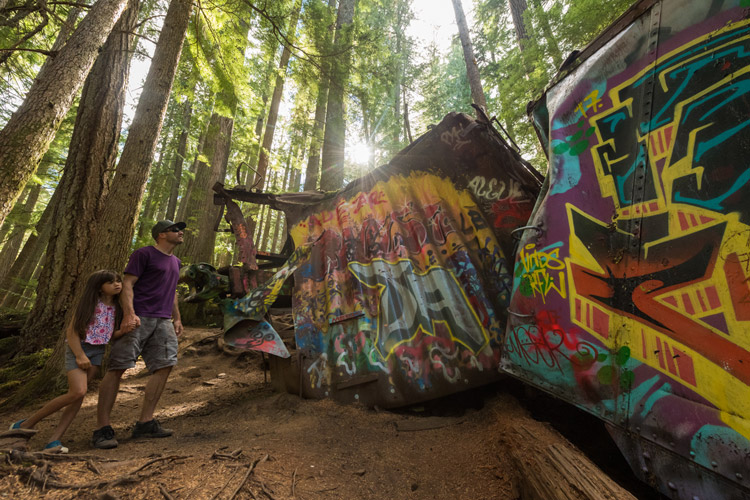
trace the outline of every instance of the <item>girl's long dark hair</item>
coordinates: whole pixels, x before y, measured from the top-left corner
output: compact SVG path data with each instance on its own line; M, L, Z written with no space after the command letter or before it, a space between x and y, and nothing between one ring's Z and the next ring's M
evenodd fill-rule
M121 275L115 271L107 270L100 270L94 272L89 276L80 300L74 313L72 327L81 339L85 339L88 327L94 315L96 307L100 299L99 296L102 285L106 283L117 281L122 281ZM120 323L122 316L122 311L119 302L118 297L114 297L116 315L115 323L116 327Z

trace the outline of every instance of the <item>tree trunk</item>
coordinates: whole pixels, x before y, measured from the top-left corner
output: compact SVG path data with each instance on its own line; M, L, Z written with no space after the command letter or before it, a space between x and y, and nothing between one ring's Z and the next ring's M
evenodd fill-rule
M271 151L276 124L289 60L291 55L291 50L289 46L285 45L284 46L279 64L279 68L272 97L265 131L259 155L257 170L253 184L259 189L262 190L265 184L264 179L268 168L269 160L269 155ZM288 30L290 41L293 44L296 37L296 27L301 7L301 0L296 0L295 6L295 10L291 17Z
M412 134L410 126L409 113L408 108L408 104L406 100L406 94L405 90L403 94L404 106L404 120L405 138L409 144L413 142Z
M32 187L27 184L24 190L17 200L8 216L4 222L0 227L0 246L3 246L13 229L14 225L13 221L21 218L25 210L25 204Z
M315 113L310 142L310 152L308 159L305 176L304 191L312 191L317 190L320 173L320 151L324 137L324 133L325 121L330 79L330 56L323 58L321 65L318 84L318 95L316 101ZM330 51L331 35L328 29L325 37L321 42L320 52L327 55ZM335 0L328 0L328 9L332 12L335 5Z
M328 82L328 78L325 72L321 71L313 127L311 134L310 145L310 152L307 163L304 190L309 191L317 190L318 184L320 165L320 149L323 139L323 135L325 123L326 107L329 89Z
M183 120L179 137L177 151L174 157L169 202L165 216L166 220L174 220L182 174L182 170L187 148L187 142L192 114L192 106L190 101L186 99L184 105Z
M34 184L29 191L28 195L22 207L19 216L10 233L7 239L3 244L0 254L0 280L5 277L15 260L23 242L26 232L29 228L29 223L40 194L42 185L38 184Z
M259 250L261 249L260 241L260 237L262 234L263 222L265 219L267 213L268 207L267 205L259 205L258 216L256 227L257 227L253 232L253 240Z
M33 306L32 301L34 298L34 291L36 287L31 285L38 283L42 269L43 269L41 262L37 262L37 265L32 268L32 273L29 286L24 287L21 294L18 297L19 301L16 308L20 310L24 310L28 307ZM62 375L59 371L58 370L58 375ZM65 378L60 376L60 380ZM62 338L61 334L60 338Z
M300 191L302 176L302 171L300 170L296 170L294 179L292 187L292 192L298 192Z
M2 300L0 300L0 307L10 309L17 309L27 289L30 288L30 282L43 257L51 226L47 225L41 233L29 236L22 250L0 286Z
M257 166L262 139L264 120L267 113L266 108L269 98L268 85L263 85L263 89L261 92L261 99L262 105L257 117L253 137L257 139L257 144L252 145L250 151L247 162L248 166L243 182L247 190L251 190L255 181L255 170ZM275 52L271 50L264 73L264 82L275 70L275 63L274 65Z
M485 95L483 91L477 63L473 53L473 49L469 33L468 27L462 7L461 0L452 0L464 56L471 93L472 99L474 103L486 109L486 102Z
M263 233L261 237L261 241L263 250L267 252L272 252L271 243L269 237L270 229L272 222L275 218L276 214L276 210L274 210L269 207L269 209L266 214L266 218L263 229Z
M97 220L101 215L108 190L110 175L116 160L131 54L135 46L133 32L137 23L140 0L129 0L126 8L95 62L83 88L63 175L57 189L60 193L53 221L35 304L21 333L24 352L29 352L52 346L63 329L74 300L77 281L83 271L84 259L88 257L91 237L96 231Z
M556 39L552 31L548 18L543 10L542 6L538 0L532 0L533 7L539 11L539 17L538 15L539 25L544 35L550 55L555 63L555 67L559 68L563 61L562 54Z
M161 145L157 148L158 154L158 159L156 162L156 168L152 168L152 173L148 182L146 190L148 194L143 204L143 209L138 222L137 240L142 240L147 234L150 241L150 228L154 225L153 217L156 203L155 196L162 191L161 189L164 179L166 173L167 153L172 147L170 131L173 121L173 113L169 113L169 108L166 119L166 124L162 129L163 131Z
M199 162L192 188L189 204L186 209L184 216L188 226L185 231L184 243L174 251L185 263L212 262L216 234L214 228L218 215L219 208L213 204L213 194L212 187L217 182L223 182L226 172L229 155L233 125L233 119L213 112L209 124L203 153L211 163Z
M66 44L57 54L52 62L44 65L28 92L25 99L0 132L0 225L4 220L15 201L36 169L39 162L54 138L56 132L90 70L101 46L105 41L126 5L126 0L98 0L78 26Z
M262 232L259 237L260 247L266 251L270 251L269 232L270 232L271 222L275 214L275 210L272 210L269 205L266 213L263 227ZM277 172L273 170L271 181L271 189L273 189L276 182Z
M284 83L286 76L288 64L291 54L291 50L289 46L285 44L282 53L278 68L279 70L276 79L265 130L262 143L260 149L258 163L252 186L259 190L263 190L266 185L265 178L266 177L276 124L278 117L278 112L283 92ZM294 43L296 39L297 24L302 4L301 0L295 0L295 7L288 26L288 37L290 44ZM248 229L251 233L256 226L252 216L248 222Z
M203 153L210 121L209 122L200 134L196 153L190 168L191 175L186 186L184 194L180 202L179 210L177 214L176 221L185 221L188 207L192 198L193 187L195 183L195 178L197 173L198 165L201 163L199 158Z
M403 0L398 0L396 7L396 16L394 28L396 41L395 52L394 85L392 95L394 106L393 145L394 150L393 154L400 150L401 132L400 128L401 106L402 82L404 77L405 61L403 50L403 38L405 29L404 20L405 16L408 11L408 7Z
M249 190L253 189L253 184L255 181L255 172L250 167L252 164L257 166L258 152L260 148L260 144L256 147L255 145L251 146L251 150L248 154L247 162L248 166L243 180L246 187ZM263 128L265 112L265 106L267 99L263 99L263 106L256 120L256 124L254 132L254 136L260 143L261 136L263 132Z
M524 50L525 41L528 37L524 22L524 14L528 7L526 0L508 0L514 27L516 32L517 40L521 49Z
M192 0L171 0L144 85L120 159L110 193L106 200L102 220L93 242L89 269L103 268L122 269L128 256L142 197L153 159L154 151L160 133L192 8Z
M27 284L31 279L44 254L52 227L51 218L56 209L61 192L56 190L49 201L40 219L35 227L36 232L31 234L26 241L20 253L7 274L0 283L0 307L12 309L16 309Z
M284 177L281 188L281 192L288 192L290 187L293 174L291 165L294 152L290 149L287 159ZM277 224L275 224L272 240L271 251L277 254L278 243L281 227L283 223L283 216L281 212L277 212Z
M321 189L325 191L332 191L341 188L343 184L344 174L345 142L345 109L344 98L348 80L351 48L351 27L356 7L356 0L341 0L339 4L334 41L334 51L337 55L332 62L331 80L327 105L325 127L322 156Z

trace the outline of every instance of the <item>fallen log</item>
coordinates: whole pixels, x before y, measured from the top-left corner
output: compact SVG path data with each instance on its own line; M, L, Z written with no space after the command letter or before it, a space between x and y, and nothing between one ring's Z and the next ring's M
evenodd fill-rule
M503 404L517 406L509 411L516 415L505 423L501 440L506 447L517 474L516 485L519 491L519 497L525 500L636 500L634 496L624 489L605 473L582 452L549 425L532 419L515 399L508 397ZM503 417L508 415L506 406Z

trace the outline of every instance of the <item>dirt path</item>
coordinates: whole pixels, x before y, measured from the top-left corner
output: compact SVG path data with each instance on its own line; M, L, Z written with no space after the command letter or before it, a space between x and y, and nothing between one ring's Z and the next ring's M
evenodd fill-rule
M64 440L74 460L51 460L45 491L28 478L37 468L29 462L24 470L7 466L0 468L0 498L244 499L248 498L295 499L518 499L519 470L515 469L507 449L520 445L513 429L530 418L512 395L486 391L458 404L427 405L400 412L387 412L323 401L303 400L293 395L274 393L265 381L260 358L255 352L232 357L219 351L214 340L219 330L187 329L182 343L180 364L170 378L157 415L164 426L175 430L175 437L156 440L131 440L128 436L136 418L146 379L144 368L137 367L125 374L112 419L121 446L113 450L94 450L88 445L95 421L96 392L90 392L76 421ZM30 442L31 451L41 449L55 421L41 422L40 431ZM127 476L146 464L135 476L136 482L114 485L113 480ZM108 483L96 488L73 489L59 488L91 482ZM11 422L34 409L2 415L3 421ZM566 440L550 430L548 438L568 447ZM248 476L248 466L258 462Z

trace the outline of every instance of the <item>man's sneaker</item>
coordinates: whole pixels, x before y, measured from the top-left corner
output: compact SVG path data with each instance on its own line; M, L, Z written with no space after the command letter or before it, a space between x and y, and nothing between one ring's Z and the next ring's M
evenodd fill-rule
M116 439L114 429L108 425L94 431L92 439L92 446L101 449L111 449L117 447L118 443Z
M143 437L150 438L162 438L171 436L174 432L172 430L163 428L155 418L150 421L141 423L142 422L136 422L132 434L132 438L139 438Z

